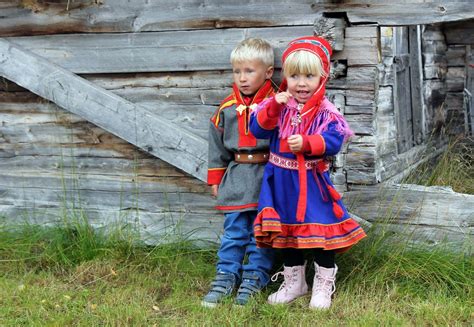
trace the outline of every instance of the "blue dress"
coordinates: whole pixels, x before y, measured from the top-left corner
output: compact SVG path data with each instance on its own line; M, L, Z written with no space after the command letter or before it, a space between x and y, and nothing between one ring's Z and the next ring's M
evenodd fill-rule
M250 122L250 129L255 137L263 139L270 139L270 160L265 167L258 207L258 214L254 223L254 231L258 246L262 247L285 248L318 248L342 251L346 250L366 236L365 232L349 214L343 204L339 194L335 190L329 176L327 157L336 155L340 150L345 137L337 126L343 117L339 114L338 119L331 122L319 133L305 136L310 145L310 151L296 155L290 151L286 139L279 138L278 118L273 118L268 115L267 108L263 108L252 115ZM334 112L338 110L325 98L318 109L322 112L328 108Z

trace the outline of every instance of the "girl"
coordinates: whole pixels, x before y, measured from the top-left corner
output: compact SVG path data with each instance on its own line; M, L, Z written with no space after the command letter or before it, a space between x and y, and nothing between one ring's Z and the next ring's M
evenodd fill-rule
M314 256L315 273L310 308L330 308L331 297L335 289L335 276L338 268L335 264L335 252L343 252L366 236L361 227L350 217L329 177L327 157L336 155L340 150L343 143L353 134L343 117L334 106L325 97L325 86L329 76L331 48L328 42L320 37L306 36L290 42L282 57L284 79L279 90L285 90L262 102L252 114L250 125L251 132L258 138L270 138L270 159L265 168L262 187L259 200L259 212L254 223L254 228L257 245L261 247L282 248L284 260L284 271L273 276L272 281L280 274L284 274L284 281L277 292L270 295L268 299L269 304L288 303L309 292L305 277L304 249Z

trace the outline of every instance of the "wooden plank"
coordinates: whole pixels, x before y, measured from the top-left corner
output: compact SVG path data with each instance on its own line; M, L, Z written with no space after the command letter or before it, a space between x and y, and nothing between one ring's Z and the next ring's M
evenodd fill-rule
M397 143L398 153L402 153L413 147L412 112L410 77L410 70L408 34L408 27L398 27L394 29L395 51L396 54L394 64L395 75L394 91L394 111L397 124Z
M94 34L90 35L74 34L44 36L7 38L8 40L56 63L66 69L79 74L116 73L164 72L216 70L230 70L229 54L238 42L247 37L255 36L262 37L269 41L275 48L275 67L281 68L281 55L288 42L296 37L313 33L309 25L300 27L218 30L182 31L164 32L113 34ZM350 66L357 65L376 65L379 61L378 37L361 37L345 38L345 49L341 51L336 51L333 56L333 60L346 60ZM377 33L377 29L372 26L370 35ZM364 32L368 28L361 28ZM205 43L206 47L201 46Z
M444 24L442 29L446 37L446 42L449 44L467 45L474 44L474 18L466 21L453 23Z
M0 43L0 74L16 83L101 127L156 156L200 179L205 181L207 156L207 142L203 139L192 134L167 121L149 113L149 111L140 106L135 105L75 75L20 47L2 39Z
M465 87L466 73L466 68L464 67L448 67L447 73L446 76L446 81L447 91L450 92L461 92L463 91Z
M102 174L99 169L93 169L79 165L85 161L78 162L74 167L74 160L65 161L61 161L56 158L47 158L36 157L34 161L38 162L39 168L35 170L30 167L24 167L27 156L22 160L9 160L10 162L15 161L21 168L10 169L0 173L0 187L11 189L25 188L32 189L40 189L46 192L50 190L67 190L72 192L74 190L80 193L85 190L94 190L100 192L106 192L130 194L157 193L198 193L207 195L208 191L207 186L197 180L185 176L177 177L144 175L143 172L138 173L133 171L133 167L129 167L129 170L121 174L119 169L111 165L104 165L103 170L112 169L115 174L106 173ZM141 167L136 167L137 171Z
M464 67L466 64L466 46L462 45L449 45L446 54L448 63L448 67Z
M364 65L377 65L380 61L379 49L379 45L378 38L374 37L357 37L355 38L346 38L344 42L344 49L341 51L333 53L332 59L337 60L347 60L349 66Z
M177 6L175 1L170 0L154 1L144 1L115 0L109 1L80 3L80 7L76 7L77 1L48 2L34 1L10 4L2 12L2 20L0 20L0 36L92 32L148 32L170 30L214 29L242 27L309 25L323 13L347 13L350 23L376 23L386 26L428 24L469 19L474 17L472 3L465 1L436 1L432 2L408 1L393 3L380 3L380 1L370 1L360 2L348 1L335 3L327 0L312 1L306 0L297 1L281 0L271 0L263 2L248 1L242 2L211 0L204 2L186 1ZM65 10L68 4L70 10Z
M415 146L420 144L426 139L425 122L425 113L423 109L423 97L422 93L423 81L422 58L421 45L421 30L420 26L410 26L408 30L409 36L410 69L410 77L411 99L412 112L413 134L413 139Z
M473 99L474 91L474 51L473 46L468 45L470 46L466 46L466 62L467 66L466 77L465 99L466 107L467 109L465 122L466 130L472 136L474 136L474 103Z
M193 1L183 1L178 4L174 0L144 1L116 0L112 1L102 1L98 4L93 1L89 1L78 8L73 7L66 11L66 3L35 1L26 2L12 6L10 10L2 10L2 18L0 22L0 35L31 35L64 33L143 32L174 30L219 29L257 27L311 25L320 14L315 12L322 2L330 2L325 0L321 0L316 3L309 0L296 1L284 0L269 0L264 2L246 1L242 2L211 0L205 2ZM70 4L78 3L77 1L66 1Z
M230 69L229 55L237 43L248 37L261 37L269 41L275 47L275 67L281 67L281 55L290 40L303 35L312 35L312 26L296 26L298 27L246 29L181 31L139 33L107 33L86 35L82 34L73 34L27 37L17 37L6 39L56 63L66 69L78 74L97 73L155 72L215 70Z
M474 195L456 193L449 188L443 187L429 187L410 184L396 185L387 185L386 184L376 187L371 187L353 192L350 191L345 193L344 198L349 207L358 215L366 219L371 222L388 219L399 224L408 224L416 226L448 227L457 228L460 234L464 234L467 237L471 237L472 230L468 231L468 227L474 227Z
M96 228L115 230L117 228L130 228L139 235L140 239L147 244L156 245L170 240L170 237L181 237L201 241L218 242L222 231L222 225L223 214L216 212L185 212L181 211L175 212L171 211L163 212L149 212L132 208L117 209L113 208L101 208L101 210L90 208L37 207L33 205L23 204L24 205L16 204L12 205L0 205L0 215L5 217L4 222L8 224L19 224L23 223L59 226L67 221L74 222L86 216L90 225Z
M346 115L345 117L350 127L354 132L357 135L375 135L375 133L374 120L372 115Z
M356 168L362 168L362 169L375 167L376 153L376 148L372 145L363 145L349 144L347 153L345 156L345 162L347 167Z
M362 169L359 167L351 168L350 166L346 167L347 175L347 181L349 189L350 190L353 184L360 185L373 185L378 183L376 174L375 169L371 168Z
M423 2L417 1L390 3L380 3L380 1L366 1L362 3L332 4L325 4L321 6L319 10L325 13L346 13L350 23L377 23L378 25L391 26L424 25L444 22L466 20L474 18L474 10L471 1L437 1Z

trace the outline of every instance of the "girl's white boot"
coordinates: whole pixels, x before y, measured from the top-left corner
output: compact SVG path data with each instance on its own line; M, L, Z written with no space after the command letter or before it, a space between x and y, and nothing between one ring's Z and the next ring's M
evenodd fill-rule
M328 309L331 304L331 295L335 292L336 288L335 284L337 269L338 271L337 265L335 265L335 268L328 268L320 267L315 263L315 273L312 291L312 295L310 303L310 308L317 309Z
M277 292L271 294L268 298L268 304L285 304L290 302L308 293L308 287L305 278L305 271L306 263L305 265L288 267L285 266L283 272L279 272L272 276L271 280L274 282L276 281L279 275L283 274L284 278L283 282L280 286Z

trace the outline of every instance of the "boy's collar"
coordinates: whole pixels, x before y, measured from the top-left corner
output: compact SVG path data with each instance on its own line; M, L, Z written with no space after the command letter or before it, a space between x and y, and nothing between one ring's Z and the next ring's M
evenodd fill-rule
M237 105L240 105L249 106L253 104L257 104L264 100L266 98L273 93L273 90L271 82L268 78L253 97L248 97L252 99L251 100L250 103L245 101L244 102L244 97L234 82L233 86L233 90L234 96L237 102Z

